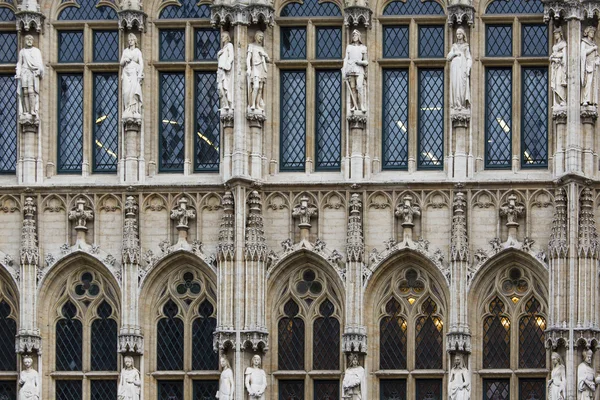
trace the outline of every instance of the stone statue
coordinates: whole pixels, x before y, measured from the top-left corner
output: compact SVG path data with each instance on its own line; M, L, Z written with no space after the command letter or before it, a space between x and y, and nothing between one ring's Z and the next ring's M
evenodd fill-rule
M554 104L564 106L566 103L567 83L566 79L567 61L567 45L564 39L562 31L559 27L554 30L554 39L555 43L552 49L552 54L550 55L551 69L551 87L553 94Z
M450 110L459 111L470 108L470 75L472 64L472 60L469 45L466 39L466 35L463 28L458 28L456 32L456 40L446 58L450 63Z
M26 355L23 359L24 369L20 372L19 387L20 387L19 391L18 400L40 400L40 384L39 379L38 372L32 368L33 361L30 356Z
M350 366L346 369L343 380L343 399L354 400L362 400L364 395L366 395L366 389L365 372L363 367L359 365L358 356L352 353L349 357L349 362Z
M471 378L470 371L465 366L462 354L456 354L454 360L454 364L450 372L448 387L449 400L470 400L470 390Z
M553 352L551 357L552 363L552 367L551 378L548 382L548 400L566 400L566 374L565 367L563 361L561 357L557 352Z
M343 61L342 71L342 75L348 86L351 102L350 110L366 112L366 95L365 91L366 87L365 83L367 74L366 66L368 66L367 47L361 43L361 33L355 29L352 33L352 42L346 48L345 57Z
M592 364L593 352L592 350L584 350L582 354L583 360L579 365L577 371L577 391L578 393L577 400L595 400L596 383L600 383L600 377L595 377L595 372L591 365Z
M585 106L597 104L598 88L597 82L598 76L598 65L600 65L600 58L598 55L597 46L595 43L595 36L596 28L593 26L589 26L585 28L581 42L581 51L580 55L581 63L581 104Z
M247 63L248 102L250 110L255 110L264 111L264 87L266 83L268 70L267 65L271 61L263 46L264 42L264 33L260 30L255 33L255 42L248 45L246 65Z
M124 49L121 60L121 66L123 67L122 76L122 86L123 104L124 108L122 116L123 119L141 119L142 107L142 90L141 83L144 77L143 67L143 60L141 51L137 47L137 37L132 32L128 36L128 47Z
M267 380L265 372L261 367L261 357L258 355L254 355L252 358L252 365L246 369L245 374L245 385L249 395L248 398L250 400L266 400L265 393L267 385Z
M15 77L18 81L19 114L21 119L37 119L39 111L39 82L44 74L44 66L41 53L39 49L33 46L33 36L25 35L25 48L20 50L16 67L16 73Z
M218 54L218 66L217 75L219 95L221 108L227 110L232 106L233 80L232 73L232 69L234 58L234 48L231 42L229 32L223 32L222 37L222 47Z
M219 390L216 394L216 398L220 400L234 400L234 393L235 383L233 373L228 360L223 355L220 359L220 365L222 369L219 381Z
M118 390L118 400L140 400L141 382L139 371L134 366L134 362L132 356L125 356L124 361L125 367L121 370L120 379Z

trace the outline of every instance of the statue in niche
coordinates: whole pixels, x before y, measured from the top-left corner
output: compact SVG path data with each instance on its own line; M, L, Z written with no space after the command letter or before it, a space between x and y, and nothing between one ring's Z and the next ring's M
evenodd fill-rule
M220 365L222 369L219 381L219 390L216 394L216 398L220 400L234 400L234 393L235 383L233 373L231 368L229 362L226 357L222 356L220 359Z
M265 371L261 367L261 357L255 354L252 358L252 365L245 370L245 385L249 395L248 400L265 400L265 393L267 385L267 380Z
M217 54L218 58L218 68L217 73L218 87L221 109L228 110L232 105L233 82L232 69L234 58L234 48L228 32L223 32L222 37L222 47Z
M120 63L123 68L122 75L122 86L123 104L124 108L122 116L123 119L135 119L140 120L142 111L142 88L141 84L144 77L142 53L137 46L137 37L132 32L128 36L128 47L124 49Z
M567 61L567 45L562 32L561 28L556 28L554 31L554 39L555 43L552 48L552 54L550 55L551 67L551 88L553 92L553 96L554 104L557 105L564 106L566 103L567 83L566 79Z
M578 393L577 400L595 400L596 384L600 383L600 377L595 377L595 372L592 366L593 350L585 350L582 352L583 360L579 365L577 371L577 391Z
M462 354L456 354L454 358L454 364L450 372L448 387L449 400L470 400L470 390L471 378L470 371L464 366L464 359Z
M548 400L566 400L566 374L565 367L563 361L561 357L557 352L553 352L551 357L552 367L551 378L548 382Z
M351 104L350 111L357 111L366 112L366 95L365 91L366 87L365 83L367 75L367 71L366 67L368 66L367 47L362 43L361 34L356 28L352 33L352 42L346 48L345 57L343 61L342 71L342 75L348 86Z
M595 43L595 36L596 28L593 26L589 26L585 28L581 42L581 51L580 55L581 61L581 104L584 106L593 105L597 105L598 88L597 84L598 74L598 67L600 64L600 58L598 55L597 46Z
M470 75L472 64L472 59L468 42L467 42L465 32L463 28L456 29L456 40L446 58L450 64L450 108L454 111L462 111L470 108Z
M134 366L134 361L131 356L127 356L123 359L125 365L121 372L118 390L118 400L140 400L141 386L141 381L139 371Z
M248 103L251 111L264 111L264 87L267 81L267 75L268 69L266 64L272 62L263 46L264 44L264 32L259 30L255 34L255 42L248 45L246 65L247 63Z
M16 67L16 73L15 77L18 81L18 89L19 115L21 120L33 119L37 120L39 112L39 83L44 74L44 66L41 53L39 49L33 46L34 39L32 35L25 35L25 48L20 50Z
M366 389L365 372L363 367L359 365L358 356L352 353L349 357L349 367L346 369L343 380L343 399L354 400L362 400L364 394L366 394Z
M21 371L19 381L18 383L20 388L18 398L20 400L40 400L40 383L39 379L38 372L32 368L33 361L30 355L25 355L23 361L24 369Z

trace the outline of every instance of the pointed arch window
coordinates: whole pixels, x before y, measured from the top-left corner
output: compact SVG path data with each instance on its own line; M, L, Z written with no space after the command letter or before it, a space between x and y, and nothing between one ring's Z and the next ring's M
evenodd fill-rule
M214 370L218 369L218 354L210 349L210 345L212 342L214 332L216 328L216 321L214 308L211 302L206 300L198 306L198 316L194 321L192 327L192 339L193 353L192 368L196 370Z
M305 367L304 355L305 351L305 334L304 321L298 316L299 310L298 304L293 300L289 300L286 304L284 308L285 317L279 321L278 338L278 369L283 370L303 370Z
M98 318L92 323L91 332L92 347L91 348L91 367L93 371L113 371L117 370L117 349L118 345L116 332L118 332L117 323L113 316L113 311L111 306L105 300L97 307L97 314Z
M405 317L400 314L401 307L399 302L395 299L391 299L386 305L385 309L387 315L382 318L380 322L380 369L406 369L407 365L406 361L407 347L407 322Z
M157 336L157 369L162 370L183 370L184 329L184 322L178 317L179 309L176 303L170 300L163 306L163 317L158 321Z
M15 94L17 90L17 83L14 77L14 67L17 60L17 33L15 30L15 15L12 8L8 7L9 3L5 3L7 6L0 5L0 115L0 125L2 128L2 140L0 143L0 174L12 174L16 171L17 155L17 97Z
M441 318L437 315L437 305L431 298L427 298L425 302L422 304L421 311L423 315L417 318L416 325L416 360L415 369L443 369L442 357L443 351L443 323Z
M497 296L489 303L489 312L492 314L484 319L483 330L483 368L510 368L510 327L511 323L510 319L505 313L505 305Z
M340 349L340 328L339 321L333 315L335 311L335 307L331 301L325 299L320 305L319 310L321 317L317 318L314 323L313 343L313 369L320 370L335 370L340 369L339 361L340 357L339 353Z
M541 310L541 306L538 300L534 296L526 303L525 310L526 314L519 320L519 368L544 368L546 363L546 351L544 341L544 333L546 326L546 319L540 314Z
M17 371L17 360L15 350L15 337L17 333L17 326L13 310L9 303L4 300L0 301L0 371Z
M76 318L78 313L76 306L71 301L67 301L62 308L62 318L56 323L56 369L60 371L77 371L82 370L82 354L83 328L80 320Z

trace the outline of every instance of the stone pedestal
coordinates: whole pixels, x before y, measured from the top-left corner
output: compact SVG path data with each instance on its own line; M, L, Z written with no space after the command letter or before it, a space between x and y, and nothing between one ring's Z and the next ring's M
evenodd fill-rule
M266 118L264 112L256 112L254 113L248 112L247 117L250 128L250 136L249 145L250 149L249 172L251 177L255 179L262 179L262 148L264 135L263 130L264 122Z
M453 138L453 151L451 157L451 167L449 170L449 174L454 178L458 180L465 180L469 175L469 168L468 164L469 156L469 140L470 110L468 110L461 112L451 111L452 128Z
M223 159L221 169L224 181L227 181L232 175L232 152L233 146L234 124L234 114L232 109L226 109L228 110L220 109L220 118L223 129L223 142L221 145L223 152Z
M39 130L39 119L30 119L25 120L21 119L19 122L21 129L21 149L20 153L21 157L21 164L19 170L19 182L21 183L30 184L38 182L37 166L37 162Z
M136 183L139 181L140 173L140 169L138 164L140 153L140 145L141 123L141 119L130 119L123 122L124 130L125 156L124 165L124 181L128 183Z
M559 176L565 172L565 151L566 139L567 117L567 111L566 106L555 105L552 109L553 115L555 134L555 151L553 157L554 175Z
M581 151L582 155L581 166L582 171L586 176L591 177L596 176L596 171L594 168L594 148L595 124L598 117L597 106L581 106L581 113L582 133L581 137L582 141L581 146Z
M349 113L348 120L350 127L351 154L350 155L350 179L353 181L359 181L363 179L364 175L364 140L367 117L365 111L355 110L351 110Z

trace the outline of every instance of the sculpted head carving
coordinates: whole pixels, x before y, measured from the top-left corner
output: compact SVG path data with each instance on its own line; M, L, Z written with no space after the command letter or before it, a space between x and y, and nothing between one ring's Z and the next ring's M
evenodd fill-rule
M459 27L456 31L456 37L458 42L467 42L467 37L465 31L462 27Z
M128 36L128 41L129 47L137 47L138 43L138 41L136 36L134 33L130 33Z
M260 355L257 354L252 357L252 366L255 368L260 368L262 363L262 361Z
M223 371L224 370L230 368L230 364L227 358L223 356L220 359L220 365Z

